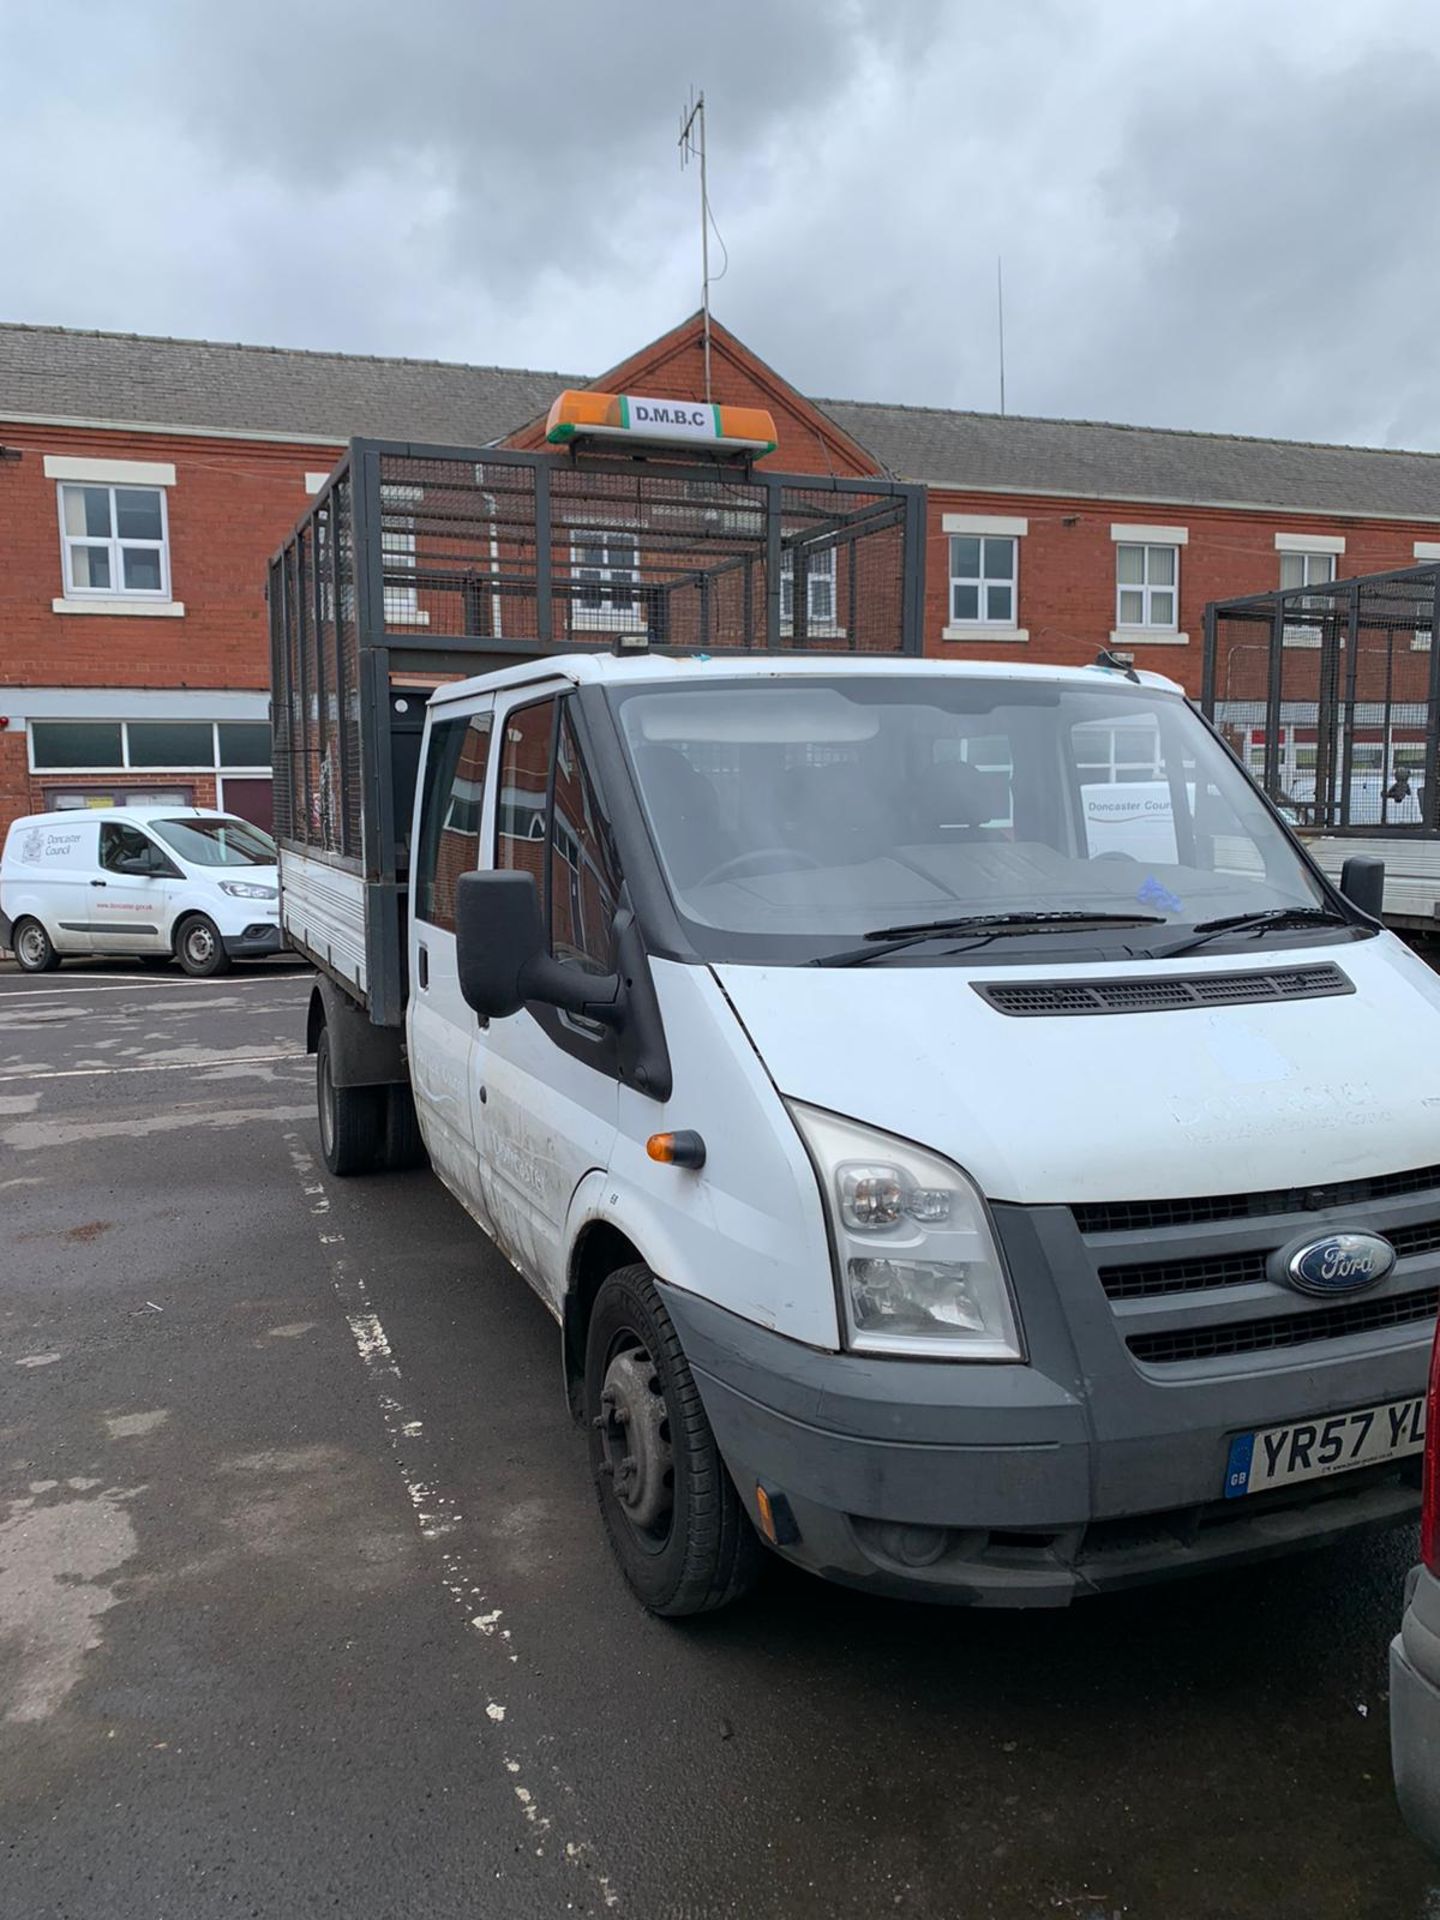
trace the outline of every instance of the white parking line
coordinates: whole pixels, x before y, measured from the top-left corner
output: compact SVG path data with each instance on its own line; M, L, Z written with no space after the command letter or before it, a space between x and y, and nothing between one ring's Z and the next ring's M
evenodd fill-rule
M335 1292L378 1407L385 1432L423 1540L437 1551L442 1585L473 1630L493 1642L502 1609L486 1609L482 1542L466 1538L463 1513L456 1495L445 1489L438 1459L412 1404L399 1366L358 1264L352 1260L313 1158L295 1132L283 1136L302 1192L307 1201ZM560 1840L531 1790L516 1778L522 1770L512 1732L508 1730L506 1704L490 1698L484 1711L495 1728L507 1727L507 1736L500 1755L539 1856L544 1854L547 1840ZM606 1910L618 1910L622 1903L607 1874L601 1871L590 1842L581 1838L564 1841L564 1857L592 1882ZM512 1667L520 1661L508 1627L498 1629L499 1647ZM558 1781L558 1769L551 1763L550 1774ZM561 1782L562 1798L572 1791Z
M234 1054L218 1053L211 1059L95 1068L53 1069L0 1073L0 1081L34 1081L68 1077L98 1078L124 1074L189 1071L198 1072L233 1066L268 1063L309 1057L303 1049L289 1049L285 1051L265 1054Z

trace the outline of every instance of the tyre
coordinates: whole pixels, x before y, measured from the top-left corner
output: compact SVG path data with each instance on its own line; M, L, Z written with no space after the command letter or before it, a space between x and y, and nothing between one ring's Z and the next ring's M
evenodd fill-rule
M231 964L218 931L213 922L207 916L196 914L185 920L179 932L176 945L176 955L184 972L193 977L209 977L229 970Z
M322 1028L316 1046L317 1107L322 1156L329 1172L341 1178L372 1171L382 1162L386 1141L386 1088L382 1086L336 1087L333 1077L329 1029Z
M607 1276L596 1297L586 1338L585 1395L592 1472L607 1536L629 1584L648 1612L674 1618L715 1610L742 1596L757 1579L764 1553L721 1457L681 1345L647 1267L635 1264Z
M59 966L61 959L44 927L35 919L27 917L16 922L12 934L13 948L19 968L25 973L42 973L54 970Z
M388 1170L399 1171L422 1167L428 1164L428 1157L421 1134L412 1091L407 1083L396 1083L380 1089L385 1101L385 1134L382 1165Z

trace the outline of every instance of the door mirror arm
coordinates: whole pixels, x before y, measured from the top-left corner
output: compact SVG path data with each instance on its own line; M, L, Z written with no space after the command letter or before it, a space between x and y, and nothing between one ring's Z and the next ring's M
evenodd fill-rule
M574 964L540 953L520 968L517 983L522 1001L534 1001L613 1027L619 1026L623 1018L624 1000L619 974L596 975Z

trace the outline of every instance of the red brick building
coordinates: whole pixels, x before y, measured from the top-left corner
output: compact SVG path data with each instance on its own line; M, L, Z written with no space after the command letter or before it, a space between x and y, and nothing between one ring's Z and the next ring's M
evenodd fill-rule
M145 797L224 805L264 820L268 810L265 561L352 434L453 445L539 445L544 410L574 375L0 326L0 828L19 811ZM1203 604L1213 598L1440 558L1440 457L804 397L719 325L711 351L714 398L769 407L779 426L778 469L922 481L929 490L925 648L936 656L1082 662L1111 644L1199 690ZM600 387L686 398L704 391L699 319L694 317L595 380ZM599 569L645 568L617 534L614 552L597 539Z

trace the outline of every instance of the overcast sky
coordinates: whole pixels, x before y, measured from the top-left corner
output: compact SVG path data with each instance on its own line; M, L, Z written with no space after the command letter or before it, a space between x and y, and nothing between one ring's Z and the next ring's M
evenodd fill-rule
M646 0L0 0L0 318L597 373L699 304L698 185L675 151L680 111L693 82L708 98L712 208L730 258L713 310L779 370L811 394L991 409L997 405L996 254L1003 254L1010 411L1440 448L1440 0Z

